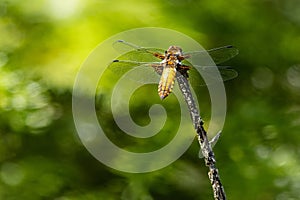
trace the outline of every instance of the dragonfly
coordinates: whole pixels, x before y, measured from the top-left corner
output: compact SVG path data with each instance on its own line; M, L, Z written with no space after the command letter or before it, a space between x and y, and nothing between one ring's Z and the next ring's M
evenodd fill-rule
M224 62L232 58L238 54L238 49L231 45L221 47L212 49L205 51L206 50L188 52L184 53L182 49L178 46L172 45L165 51L149 48L141 47L129 42L123 40L119 40L114 43L117 44L121 44L131 48L136 52L150 55L153 59L155 58L160 61L145 61L125 60L121 60L117 59L112 61L112 67L116 66L123 67L127 66L132 67L142 66L149 67L153 68L156 73L161 77L158 84L158 95L162 100L166 98L172 92L177 75L184 76L187 80L192 75L196 73L195 71L199 70L205 73L210 73L214 68L211 66L201 66L186 64L185 61L190 61L188 60L195 56L200 56L207 57L207 52L217 65L218 64ZM220 73L222 77L222 81L229 80L235 78L238 74L235 70L230 67L226 66L217 66Z

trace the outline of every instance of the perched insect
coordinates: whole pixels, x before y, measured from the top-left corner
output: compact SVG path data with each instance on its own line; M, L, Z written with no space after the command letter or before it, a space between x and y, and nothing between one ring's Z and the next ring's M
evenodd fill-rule
M195 71L195 68L204 72L205 73L209 73L212 68L211 66L190 66L182 62L194 56L207 56L207 52L210 55L216 64L224 62L230 59L238 54L238 50L233 46L226 46L205 51L196 51L184 53L180 47L176 46L171 46L163 53L154 50L150 48L143 48L122 40L119 40L115 43L120 43L129 46L137 51L152 55L154 59L157 58L161 60L160 62L153 62L155 61L146 62L130 60L114 60L113 64L117 63L122 65L127 65L128 63L131 67L142 66L151 67L160 75L160 79L158 87L158 93L161 99L165 98L171 93L174 86L175 80L178 73L186 78L189 78L189 71ZM231 79L237 77L237 72L231 68L222 66L218 66L220 72L223 79L223 81ZM125 66L118 66L123 67Z

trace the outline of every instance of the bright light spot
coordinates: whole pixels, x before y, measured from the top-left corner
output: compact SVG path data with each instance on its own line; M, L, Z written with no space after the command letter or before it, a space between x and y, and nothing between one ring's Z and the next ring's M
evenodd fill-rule
M28 94L30 94L30 96L33 96L31 97L39 95L41 92L41 87L39 83L35 82L33 82L29 83L26 87L26 91L27 89Z
M17 83L18 84L20 83L20 79L21 79L19 75L17 73L13 72L9 72L1 71L0 81L0 85L7 89L8 90L12 92L14 92L17 87Z
M0 176L3 182L8 185L14 186L20 184L24 177L24 173L22 169L19 165L14 163L7 162L3 164L0 171Z
M300 89L300 65L297 65L293 66L288 69L286 74L288 82L293 86L295 87L299 87Z
M48 0L47 4L46 2L47 7L46 8L49 12L49 14L55 18L60 19L64 19L70 17L75 14L79 12L80 2L79 0L62 0L64 1L58 0Z
M40 108L47 106L48 102L49 101L47 96L42 94L43 90L43 89L39 83L35 82L30 82L26 87L26 91L28 95L28 97L26 98L30 99L30 101L28 107L31 108L35 109Z
M259 157L263 159L267 159L268 158L270 153L270 149L265 146L261 145L260 145L255 148L256 152L256 153Z
M11 104L12 102L12 107L17 110L22 110L26 108L27 106L27 102L26 98L22 95L21 94L19 95L15 95L12 99Z
M274 78L273 72L268 68L264 67L260 67L255 70L251 78L251 79L253 86L259 89L266 89L272 86Z
M273 162L273 164L280 167L283 166L287 165L293 162L294 160L294 152L290 149L284 146L281 146L278 148L272 153L271 158Z
M41 128L49 125L52 121L53 115L54 117L55 112L54 108L53 108L49 106L46 109L38 110L34 112L28 114L25 122L27 126L31 127L32 128Z

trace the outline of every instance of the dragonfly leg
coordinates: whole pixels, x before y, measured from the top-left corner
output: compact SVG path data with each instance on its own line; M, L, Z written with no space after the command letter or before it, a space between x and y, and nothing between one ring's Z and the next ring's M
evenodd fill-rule
M179 68L182 69L188 70L192 67L185 65L180 65Z
M165 55L158 53L153 53L154 56L162 60L165 59Z
M188 70L192 67L185 65L181 65L177 67L177 71L180 71L178 72L186 78L188 78L189 77L188 72Z

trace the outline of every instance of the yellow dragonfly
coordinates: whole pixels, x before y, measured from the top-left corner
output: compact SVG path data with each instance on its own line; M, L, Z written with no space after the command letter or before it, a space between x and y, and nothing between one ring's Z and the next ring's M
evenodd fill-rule
M175 83L176 75L181 75L188 79L189 79L190 75L197 74L197 70L207 74L211 73L213 66L191 66L187 61L194 56L200 56L207 57L207 52L217 65L230 59L238 54L238 49L230 45L212 49L205 51L198 51L186 52L185 54L179 46L171 46L165 51L160 49L148 48L140 47L131 43L121 40L119 40L115 43L124 45L133 49L133 53L126 56L130 60L114 60L110 67L115 71L116 68L120 69L121 68L125 69L139 66L152 67L157 74L160 75L160 78L158 86L158 94L162 100L168 96L171 93ZM235 78L238 74L235 70L227 66L218 66L218 68L222 77L223 81L229 80ZM207 83L196 83L199 85L204 85ZM151 58L148 58L150 54ZM135 60L138 58L140 60ZM211 75L213 76L213 72Z

